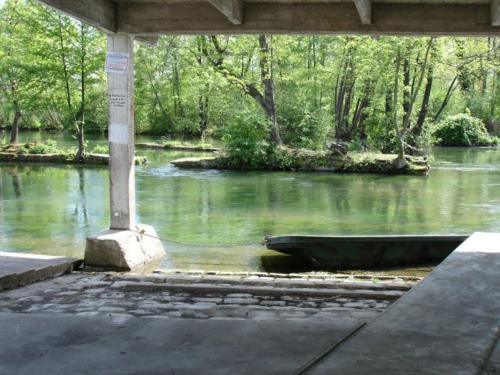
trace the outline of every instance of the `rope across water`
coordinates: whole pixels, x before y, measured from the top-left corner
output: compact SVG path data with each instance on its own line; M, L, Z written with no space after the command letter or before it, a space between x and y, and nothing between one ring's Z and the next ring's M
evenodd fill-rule
M239 243L235 243L225 244L227 243L219 244L200 244L184 242L165 238L164 237L156 236L147 233L143 230L133 230L140 235L157 239L163 242L171 243L179 245L195 247L206 248L218 248L243 247L250 246L263 245L263 242L257 241Z

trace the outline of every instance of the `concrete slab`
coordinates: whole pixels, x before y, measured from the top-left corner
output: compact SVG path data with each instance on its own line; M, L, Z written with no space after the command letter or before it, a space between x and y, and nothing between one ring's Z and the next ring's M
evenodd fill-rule
M104 231L98 235L87 238L84 259L85 268L88 270L103 271L111 270L116 271L130 271L146 273L152 272L160 263L161 259L166 255L163 245L155 230L152 226L144 225L137 225L136 229L132 230L116 230L112 229ZM129 219L122 218L124 221Z
M425 279L407 293L383 313L352 335L353 328L358 327L359 319L344 316L323 321L304 319L243 320L224 317L205 319L150 317L138 317L123 313L90 315L62 314L60 310L44 314L38 312L22 313L0 312L0 331L5 339L0 340L0 374L64 374L68 373L145 374L181 373L186 374L292 374L336 343L341 343L308 370L306 374L492 374L500 371L500 259L500 234L475 233ZM128 303L127 290L118 289L114 292ZM52 305L42 298L37 300L41 308ZM102 281L99 285L104 300L108 297ZM64 290L56 299L64 305ZM69 297L80 296L74 290Z
M81 263L78 259L65 257L60 257L30 254L25 254L5 252L0 252L0 290L10 289L29 284L38 281L57 276L72 271L75 266Z
M250 321L230 319L220 320L216 319L202 320L189 319L131 318L118 314L101 317L87 317L58 314L17 314L1 313L0 318L0 331L4 339L0 341L0 374L32 375L43 374L173 374L292 374L317 353L339 340L358 323L350 319L340 319L325 323L287 320L279 321Z
M486 371L500 371L498 367L498 340L500 321L500 234L476 233L467 240L425 279L406 294L383 313L311 370L311 374L447 374L474 374Z

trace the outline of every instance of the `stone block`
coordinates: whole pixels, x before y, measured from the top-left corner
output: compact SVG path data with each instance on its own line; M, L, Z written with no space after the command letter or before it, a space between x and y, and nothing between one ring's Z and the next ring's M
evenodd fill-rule
M86 268L93 268L101 270L137 271L146 270L158 263L165 255L164 248L153 227L144 225L139 225L138 231L124 230L108 230L101 233L96 236L87 238L84 262Z

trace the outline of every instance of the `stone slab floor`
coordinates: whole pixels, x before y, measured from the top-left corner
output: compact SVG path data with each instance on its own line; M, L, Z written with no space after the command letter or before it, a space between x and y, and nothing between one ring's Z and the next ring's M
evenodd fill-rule
M349 278L340 279L333 277L313 278L275 277L252 275L245 276L232 274L226 276L170 273L149 276L95 275L83 273L73 273L64 276L0 294L0 312L31 313L59 313L86 316L104 315L110 313L138 317L174 317L206 319L210 318L257 319L312 319L318 321L327 321L341 316L356 319L371 319L383 311L411 287L414 283L396 278L376 282Z
M227 374L292 374L327 347L339 341L356 326L377 316L414 285L416 280L390 277L375 280L345 276L290 276L262 274L159 273L149 276L76 273L0 293L0 374Z

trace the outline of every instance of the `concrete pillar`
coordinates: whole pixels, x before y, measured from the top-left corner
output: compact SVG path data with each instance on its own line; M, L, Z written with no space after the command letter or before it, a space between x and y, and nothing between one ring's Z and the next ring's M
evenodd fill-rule
M134 62L133 39L128 35L108 35L108 56L107 60L108 84L109 127L110 171L110 201L111 229L117 229L126 230L135 228L135 174L134 151Z
M102 270L145 271L156 265L165 255L162 244L153 227L135 224L135 173L134 150L134 74L133 39L130 35L118 34L108 35L108 50L106 62L106 69L108 76L109 132L110 161L109 165L110 179L110 229L87 239L84 262L87 269Z

